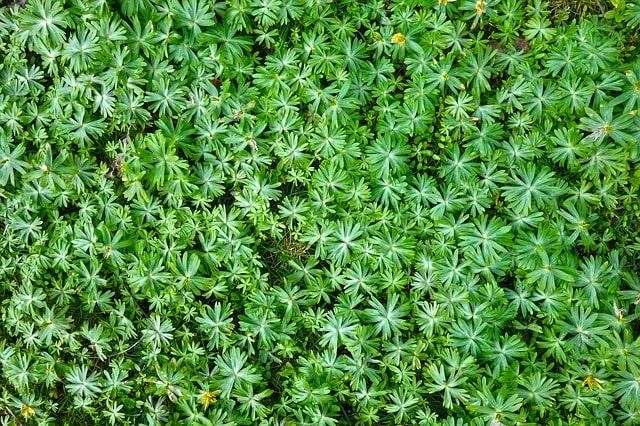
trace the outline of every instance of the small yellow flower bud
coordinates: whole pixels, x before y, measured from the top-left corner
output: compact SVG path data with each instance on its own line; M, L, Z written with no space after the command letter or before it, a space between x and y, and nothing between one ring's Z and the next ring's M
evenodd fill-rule
M203 393L200 398L200 402L204 407L205 409L210 405L214 404L217 400L217 397L220 393L219 389L215 391L208 391Z
M35 410L30 406L25 404L23 404L20 410L20 414L23 418L28 419L30 419L34 414L35 416Z
M602 389L602 381L590 374L585 378L583 382L583 386L587 386L591 391L595 388Z
M391 41L393 44L397 44L404 45L406 42L406 38L404 34L400 33L396 33L392 36Z

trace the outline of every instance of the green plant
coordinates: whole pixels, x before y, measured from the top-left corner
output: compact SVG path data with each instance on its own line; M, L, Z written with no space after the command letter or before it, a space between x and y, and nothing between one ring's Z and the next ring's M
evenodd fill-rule
M0 424L70 424L319 425L416 424L420 425L637 424L640 417L639 263L640 247L640 69L636 45L640 8L636 0L612 2L443 0L410 1L234 0L222 3L193 0L54 1L29 0L0 7Z

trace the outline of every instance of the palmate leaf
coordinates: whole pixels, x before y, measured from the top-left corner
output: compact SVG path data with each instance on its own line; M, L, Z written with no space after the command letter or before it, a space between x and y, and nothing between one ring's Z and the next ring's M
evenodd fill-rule
M229 306L216 303L213 308L206 306L199 317L196 317L196 321L199 325L199 329L209 337L208 347L212 349L226 348L231 341L229 335L233 330L234 326L231 318L233 311Z
M42 230L43 221L39 218L32 218L26 217L26 218L15 216L8 224L9 229L13 230L19 238L26 244L38 239L39 235Z
M523 170L512 175L512 179L513 185L505 185L503 193L505 199L516 212L526 213L530 211L533 207L540 208L546 205L554 205L554 199L562 193L562 188L558 186L553 172L547 169L543 169L539 171L532 165L528 165Z
M618 333L614 333L612 338L610 336L611 347L615 356L617 357L619 365L629 371L639 370L640 364L640 356L638 350L639 342L632 340L631 334L625 331L621 337Z
M589 84L590 80L586 79L584 80L578 77L568 78L561 78L558 85L558 91L560 98L560 105L563 107L568 109L573 112L582 112L588 107L593 95L593 91Z
M161 115L170 114L174 114L186 106L186 100L184 96L184 88L178 83L171 83L167 78L159 78L154 84L154 89L146 94L145 98L145 102L149 102L152 107L152 112L157 112Z
M239 402L242 411L247 412L252 421L255 421L260 418L265 418L270 412L269 408L264 404L261 401L270 397L273 393L273 391L269 389L264 390L258 393L256 393L251 385L242 385L233 395Z
M587 156L588 150L588 146L582 143L580 135L576 128L562 128L554 130L554 135L551 139L554 145L551 154L553 160L557 163L563 166L567 166L571 169L575 167L579 162L577 161Z
M417 404L420 401L410 393L403 389L404 390L394 391L390 396L392 404L388 407L387 406L387 411L392 414L394 414L394 419L400 423L407 420L410 416L411 411L413 406Z
M185 160L181 159L177 154L177 150L174 144L169 141L162 134L154 134L146 138L142 147L140 158L144 166L148 170L145 176L149 183L157 187L161 187L167 182L172 180L182 174L182 170L186 169L188 165Z
M65 376L66 382L66 387L70 392L79 396L91 399L99 394L102 390L100 386L95 373L89 373L87 366L81 366L79 367L75 367Z
M363 233L360 223L354 223L349 221L339 223L334 229L332 238L327 241L327 248L329 251L329 256L337 265L341 265L347 262L354 251L358 251L360 247L358 240Z
M457 145L450 150L442 167L440 175L452 183L469 181L471 177L476 175L478 167L478 163L474 161L477 155L473 150L466 150L462 153Z
M17 389L26 391L35 384L36 377L33 370L34 364L33 360L26 354L16 354L15 356L8 358L5 362L6 375L10 383Z
M16 174L23 174L28 166L27 162L20 160L20 157L25 153L25 147L21 144L11 148L8 144L0 144L0 186L4 186L8 183L14 186Z
M67 14L59 3L53 2L50 0L36 0L28 4L28 8L23 18L25 29L29 32L32 37L44 39L51 42L55 45L59 45L63 42L65 34L64 29L70 26L67 18Z
M173 338L172 333L175 329L170 320L162 320L159 315L152 315L146 322L146 326L142 331L144 341L154 347L160 347L163 345L167 345Z
M498 256L500 252L506 251L505 246L509 244L511 227L505 224L498 219L491 219L487 222L487 216L481 216L475 223L475 227L468 232L463 231L459 237L462 241L461 246L466 247L480 248L485 255L492 256Z
M400 140L387 136L376 142L367 150L368 158L373 172L379 176L384 177L405 171L407 166L406 162L408 155L408 150L405 143Z
M635 370L619 372L622 380L616 385L615 397L620 398L621 403L633 407L637 407L640 402L640 383L638 382L639 372L636 368Z
M473 400L472 404L477 405L477 410L482 416L485 421L492 422L515 421L518 417L517 413L523 402L522 398L517 395L506 396L501 393L493 394L489 388L485 379L483 379L481 388Z
M633 123L634 117L628 114L624 114L613 118L613 106L608 106L602 105L599 112L586 108L587 117L582 117L580 127L588 133L588 138L600 143L606 138L610 138L620 144L627 142L631 142L635 140L632 134L628 132Z
M62 131L70 133L78 142L82 146L87 143L102 135L106 129L106 126L103 119L90 120L84 109L77 109L74 113L72 117L59 123L58 125Z
M201 33L202 29L214 25L215 18L213 13L209 9L208 5L197 0L188 0L186 1L173 3L173 9L175 10L176 24L178 28L186 28L189 33L194 37Z
M338 344L355 337L356 323L352 318L345 318L332 312L328 315L326 323L321 330L324 334L320 344L327 345L335 350L338 346Z
M494 375L498 375L512 363L516 358L522 358L526 356L527 348L523 341L518 336L506 336L499 342L495 342L493 347L484 351L489 359L493 366L493 371Z
M405 304L398 305L400 297L396 294L392 294L387 301L386 306L374 297L370 302L371 308L365 310L364 312L369 322L373 324L377 335L381 334L384 339L388 339L391 335L409 327L404 318L410 311L409 305Z
M487 324L480 321L476 322L462 321L458 321L453 324L451 335L453 346L460 348L464 351L473 355L477 354L482 345L483 346L487 344L487 339L483 336L483 332L487 329Z
M563 262L555 255L548 256L546 252L539 252L539 263L532 271L528 273L526 278L528 282L535 283L538 288L543 289L553 289L557 283L564 282L575 282L575 271L571 266L563 265Z
M84 71L91 67L96 55L99 51L99 41L95 33L91 30L87 31L83 30L74 34L68 41L62 53L62 57L67 60L71 69L75 72Z
M606 330L606 326L599 324L599 314L591 312L590 308L576 307L571 310L569 318L567 322L562 322L559 324L560 330L573 336L568 342L574 345L577 349L587 346L597 346L605 343L603 336Z
M395 265L407 265L411 263L413 253L413 245L410 239L400 236L394 236L387 232L386 232L380 237L373 237L371 240L374 247L377 248L380 255L378 265L383 264L381 265L387 268L391 268Z
M453 408L453 403L460 404L468 403L469 397L468 392L463 388L459 387L467 381L467 377L464 377L462 371L458 370L455 370L447 376L443 365L439 365L431 364L428 370L428 373L433 382L426 385L429 393L443 392L443 406L449 409Z
M589 298L590 304L596 308L599 308L599 300L602 292L606 291L607 286L613 279L608 262L604 261L598 257L590 257L581 265L579 273L576 280L576 286L577 286L583 289Z
M277 339L278 333L281 329L276 325L281 323L281 321L268 311L263 309L255 309L240 317L239 320L240 329L251 336L255 336L256 343L262 347L268 348L272 346Z
M483 50L478 51L476 54L468 56L466 60L466 72L472 76L472 89L476 95L486 91L491 90L491 86L489 80L491 76L495 71L492 61L496 53L494 50Z
M261 378L260 374L255 373L255 369L250 366L245 366L247 361L247 355L242 353L238 348L231 348L227 353L217 356L217 374L220 378L219 380L222 391L221 397L229 394L235 389L246 384L258 384Z

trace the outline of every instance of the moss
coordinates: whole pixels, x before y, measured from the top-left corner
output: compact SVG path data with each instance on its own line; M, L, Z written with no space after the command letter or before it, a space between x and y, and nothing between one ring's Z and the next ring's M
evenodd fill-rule
M561 21L579 19L585 16L598 15L604 16L607 11L613 8L613 6L609 1L591 0L550 0L548 4L548 8L551 12L551 15L554 20Z

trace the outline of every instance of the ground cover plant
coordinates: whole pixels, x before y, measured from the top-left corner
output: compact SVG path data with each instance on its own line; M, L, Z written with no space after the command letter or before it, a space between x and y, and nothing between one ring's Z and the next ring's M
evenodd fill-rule
M637 47L640 3L636 0L601 2L492 0L386 1L268 0L19 0L0 7L0 425L395 425L631 425L640 423L640 256L640 64Z

